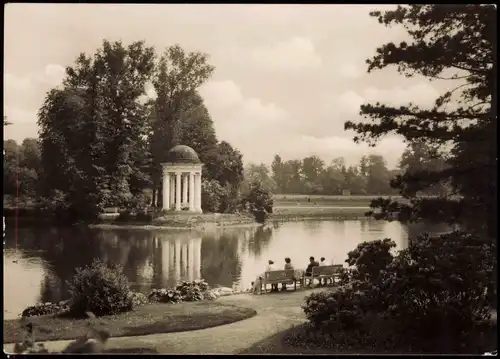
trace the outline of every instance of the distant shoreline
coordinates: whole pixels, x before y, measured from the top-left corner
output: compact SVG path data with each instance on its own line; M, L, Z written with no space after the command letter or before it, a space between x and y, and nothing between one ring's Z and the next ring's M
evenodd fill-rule
M187 214L166 216L150 223L134 221L119 223L113 222L93 224L88 226L91 228L106 229L172 229L176 230L222 228L249 227L262 225L264 224L256 222L254 218L248 215L230 214L213 214L192 215ZM315 208L311 207L304 208L296 207L286 207L276 208L275 213L271 214L265 223L306 221L321 220L353 220L366 218L365 214L369 209L369 207L360 207L319 207Z
M366 218L365 213L370 210L369 206L370 202L375 196L320 196L292 195L276 195L274 210L265 223L325 220L353 220ZM135 229L171 229L175 230L196 229L246 227L258 226L262 224L256 222L253 216L248 214L218 214L210 213L200 214L178 213L173 212L164 217L157 218L152 221L130 218L130 220L122 218L120 220L116 219L117 214L101 214L99 223L81 225L93 228L110 229L114 228ZM31 208L21 207L18 213L18 225L25 227L45 225L52 226L64 226L64 224L53 223L34 214ZM6 216L7 228L13 224L15 210L11 208L3 212Z

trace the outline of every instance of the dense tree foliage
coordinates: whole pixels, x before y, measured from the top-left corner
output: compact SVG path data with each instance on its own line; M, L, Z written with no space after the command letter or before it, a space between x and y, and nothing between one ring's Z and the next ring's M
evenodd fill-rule
M158 191L160 195L154 196L161 200L161 163L165 161L168 152L174 145L183 144L192 147L196 150L211 148L215 145L216 139L211 120L201 98L197 93L197 89L210 78L214 70L213 66L208 63L208 55L200 52L187 52L177 44L166 49L158 61L153 78L153 83L157 96L154 103L151 115L152 132L150 137L150 148L152 156L151 171L154 192ZM194 137L190 138L189 130L199 121L201 125L193 133ZM190 126L183 126L187 122L191 122Z
M50 90L39 113L39 120L43 175L43 196L48 197L54 196L56 190L63 194L75 216L82 219L91 219L105 207L113 205L125 206L132 196L130 182L144 176L136 172L144 168L142 152L144 138L147 134L146 107L140 103L140 98L145 92L144 88L154 69L154 50L141 42L136 42L126 47L120 42L111 43L104 40L102 47L91 57L81 53L73 66L68 67L62 89Z
M143 208L150 203L154 206L162 205L154 199L161 199L160 169L170 148L177 144L188 145L196 151L204 164L203 177L209 181L216 181L224 194L220 200L220 211L234 211L238 205L240 186L243 176L242 154L228 143L217 139L212 120L197 90L212 74L214 67L208 63L208 55L197 52L186 52L178 45L170 46L158 59L153 48L142 42L135 42L127 46L119 42L105 41L93 55L80 54L73 65L66 68L66 76L61 87L49 91L38 114L39 143L29 138L20 147L13 141L8 141L3 145L7 149L4 175L5 195L16 196L16 178L20 178L20 194L38 202L43 208L55 210L60 207L71 214L72 219L91 220L106 207L119 207L133 209ZM157 98L149 98L146 89L152 82ZM4 126L9 124L4 117Z
M451 89L438 98L432 108L423 108L410 103L406 106L394 107L378 103L361 106L361 114L373 121L359 123L347 122L344 127L358 132L355 140L373 143L382 136L393 133L403 136L408 142L419 141L430 148L449 149L444 165L431 168L424 166L418 170L405 171L392 182L393 187L409 200L410 204L392 203L388 200L377 200L372 203L372 207L380 209L379 219L398 211L400 218L413 220L428 219L462 224L480 231L496 239L497 204L496 195L496 125L496 10L494 5L422 5L400 6L384 13L377 11L370 13L386 26L401 25L406 29L411 40L397 44L389 43L378 48L377 55L367 61L369 72L393 66L406 77L423 76L431 80L448 81ZM438 184L451 190L431 198L417 195Z
M292 160L284 161L279 155L275 156L271 166L272 176L267 175L267 168L263 163L257 167L253 165L248 167L247 174L248 178L256 179L263 183L273 183L276 193L287 194L310 194L341 195L346 191L353 195L388 195L397 193L390 186L390 181L397 172L389 170L383 157L379 155L373 154L361 158L359 165L347 167L342 157L334 159L328 167L318 156L310 156L300 160Z
M4 141L4 164L3 179L4 197L8 199L8 202L14 202L14 197L18 195L18 188L21 202L32 201L35 199L38 189L38 179L41 171L40 154L39 147L36 139L30 138L26 138L20 146L13 140L8 140ZM14 203L7 203L11 205Z

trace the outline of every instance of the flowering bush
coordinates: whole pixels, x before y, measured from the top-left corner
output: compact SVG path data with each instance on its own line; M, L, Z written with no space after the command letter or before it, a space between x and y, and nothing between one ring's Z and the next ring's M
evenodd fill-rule
M58 303L45 302L47 303L38 303L25 309L22 313L22 317L40 316L42 315L57 314L69 311L69 306L67 301L62 301Z
M209 288L208 284L202 280L203 281L183 282L175 288L181 293L183 301L199 301L204 299L204 294Z
M151 302L172 303L178 303L182 301L182 297L180 291L178 291L174 289L153 289L148 296L148 298Z
M201 280L200 281L182 282L181 284L177 285L175 289L153 289L148 296L148 299L155 302L170 303L177 303L183 301L199 301L205 299L205 295L209 296L209 285L205 281Z
M147 296L142 293L136 292L131 290L128 294L128 298L130 302L131 307L134 308L148 303L149 301Z

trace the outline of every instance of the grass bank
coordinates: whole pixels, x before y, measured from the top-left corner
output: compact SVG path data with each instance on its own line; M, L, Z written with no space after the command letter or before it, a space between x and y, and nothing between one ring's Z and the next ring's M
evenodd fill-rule
M280 207L309 206L343 207L368 207L372 200L380 197L387 198L391 198L395 200L402 200L402 196L372 195L354 195L350 196L332 195L308 195L286 194L278 194L274 196L274 202L275 206Z
M407 346L386 345L390 342L390 331L386 330L381 334L375 335L381 339L375 342L368 342L366 337L355 331L340 332L328 337L313 337L308 322L290 328L268 337L256 343L237 354L310 354L349 355L382 354L386 355L403 354L447 354L451 352L447 349L441 348L428 349L425 353ZM497 323L481 325L471 330L467 343L462 343L461 350L455 350L453 354L483 354L497 349ZM351 343L357 341L357 344L345 345L346 338Z
M302 206L286 207L277 207L274 208L273 213L270 217L270 220L281 221L297 221L311 219L355 219L364 218L366 213L370 208L359 206L355 207L332 207L314 206L306 207Z
M117 315L100 317L94 320L95 326L106 329L112 337L135 336L162 333L182 332L208 328L228 324L252 317L257 314L255 310L205 301L200 302L187 302L175 304L167 304L159 303L143 305L129 312ZM74 339L83 335L88 331L89 319L74 319L59 315L48 315L23 319L34 324L36 340L41 342L46 341ZM4 343L13 343L21 340L21 330L23 321L20 319L4 321Z

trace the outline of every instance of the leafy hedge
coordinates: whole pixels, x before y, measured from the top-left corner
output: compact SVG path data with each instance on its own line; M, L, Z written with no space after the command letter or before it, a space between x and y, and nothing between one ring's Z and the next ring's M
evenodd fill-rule
M491 301L485 288L490 287L496 262L492 245L483 242L473 235L461 232L453 232L435 237L421 235L395 256L390 253L392 246L391 240L365 242L349 253L348 263L354 266L343 272L342 285L339 290L310 294L302 307L313 328L328 334L339 332L355 331L360 335L368 331L374 337L380 335L379 331L365 326L369 317L372 324L376 322L385 327L390 323L391 340L383 339L392 343L405 343L406 347L411 347L433 352L462 352L467 345L475 328L488 320L491 312Z

